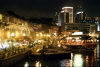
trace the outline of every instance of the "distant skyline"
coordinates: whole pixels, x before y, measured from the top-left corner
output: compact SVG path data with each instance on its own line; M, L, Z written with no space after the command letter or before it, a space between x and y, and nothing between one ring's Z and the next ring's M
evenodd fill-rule
M54 17L55 12L60 10L62 7L63 6L68 6L73 4L71 3L75 3L75 0L0 0L0 10L8 10L6 11L10 10L13 11L17 14L21 16L30 17ZM100 0L82 0L82 2L83 10L87 12L86 13L90 16L99 16L100 18L100 6L99 8L100 4L99 5L100 1ZM76 0L76 4L77 2L78 1L80 0Z

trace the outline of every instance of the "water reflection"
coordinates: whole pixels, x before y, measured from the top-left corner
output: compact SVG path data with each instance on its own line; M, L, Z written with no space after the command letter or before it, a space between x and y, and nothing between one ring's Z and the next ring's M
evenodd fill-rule
M96 58L97 63L97 67L100 67L100 39L98 40L97 41L97 48L95 50L95 54L97 55Z
M54 60L55 59L51 59L45 58L45 60L42 58L35 58L33 57L24 61L22 61L22 62L17 64L17 66L22 66L27 67L31 66L36 67L45 67L43 66L48 67L99 67L100 66L99 62L100 64L100 44L99 46L100 42L100 41L97 41L97 48L93 51L95 52L79 52L81 53L77 52L72 52L71 54L71 58L67 58L67 57L62 59L62 60L58 58Z
M36 61L35 67L36 66L37 67L41 67L41 62L40 61Z
M96 64L97 66L97 61L95 57L95 54L93 53L85 52L83 53L71 53L71 58L67 58L59 59L60 58L55 59L51 59L45 58L46 59L41 58L37 58L37 59L32 57L32 58L26 60L21 63L17 64L17 66L21 66L28 67L32 66L35 67L45 67L43 66L48 67L97 67Z
M43 66L48 67L97 67L96 64L97 66L97 61L95 53L83 52L85 53L71 53L71 58L67 58L67 57L62 59L56 58L58 59L54 59L44 58L46 59L42 58L37 58L37 59L33 57L24 61L21 62L23 63L18 63L17 66L21 66L28 67L32 66L35 67L45 67Z
M65 60L60 61L60 66L63 67L70 67L68 66L72 67L72 61L67 59L63 59Z
M82 54L84 53L73 53L73 55L71 55L71 59L64 59L60 61L60 66L63 67L63 66L66 67L94 67L92 66L96 67L96 59L94 55L94 53L87 53L89 52Z
M86 66L88 67L89 65L89 60L88 62L89 58L90 57L86 56L86 61L85 59L86 63Z
M29 63L27 62L26 61L24 67L29 67Z
M73 62L73 66L76 67L83 67L83 62L84 62L83 58L81 54L75 54Z

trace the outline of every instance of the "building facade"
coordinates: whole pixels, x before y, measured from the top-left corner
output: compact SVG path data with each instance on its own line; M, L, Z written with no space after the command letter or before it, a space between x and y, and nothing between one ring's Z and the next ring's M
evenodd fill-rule
M92 34L97 32L97 25L94 21L93 23L91 22L90 24L90 21L86 21L87 15L84 11L77 11L76 14L75 18L76 17L74 22L73 20L73 16L74 18L73 11L73 7L63 7L61 12L58 18L58 22L61 24L61 28L62 32L71 32L72 33L77 31L82 32L84 32L82 33L87 35ZM76 21L76 19L77 19L77 20ZM98 29L99 29L99 28L98 27Z
M68 23L73 23L73 7L63 7L61 12L60 13L58 17L59 18L58 21L60 24L60 25Z

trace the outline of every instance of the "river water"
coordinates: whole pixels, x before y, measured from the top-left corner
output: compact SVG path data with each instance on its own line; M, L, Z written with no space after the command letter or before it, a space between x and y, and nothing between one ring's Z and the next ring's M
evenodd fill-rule
M37 59L33 57L26 59L22 61L15 65L13 66L18 66L27 67L31 66L38 67L45 67L43 66L48 67L99 67L98 64L99 64L99 60L97 58L97 54L93 53L95 52L88 53L90 52L85 52L83 53L79 52L77 53L76 51L75 53L71 53L71 58L67 58L67 55L65 58L61 59L58 58L54 59L44 58L46 59L41 58L37 58Z
M71 58L67 58L67 55L65 58L61 59L58 58L54 59L44 58L46 59L41 58L37 58L37 59L33 57L29 58L19 62L15 65L14 66L31 67L29 66L36 67L99 67L100 65L100 55L99 57L100 51L100 47L98 42L97 44L97 48L94 48L96 49L92 52L72 52L71 54Z

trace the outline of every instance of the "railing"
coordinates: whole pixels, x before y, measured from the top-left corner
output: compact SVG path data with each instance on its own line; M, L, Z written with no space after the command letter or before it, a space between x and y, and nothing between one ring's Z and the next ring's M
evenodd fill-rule
M96 42L95 41L91 42L93 41L88 42L86 41L87 42L81 41L77 42L77 41L72 42L72 40L70 41L66 41L65 44L68 45L75 45L73 46L77 45L76 46L81 45L85 46L83 45L96 45Z

